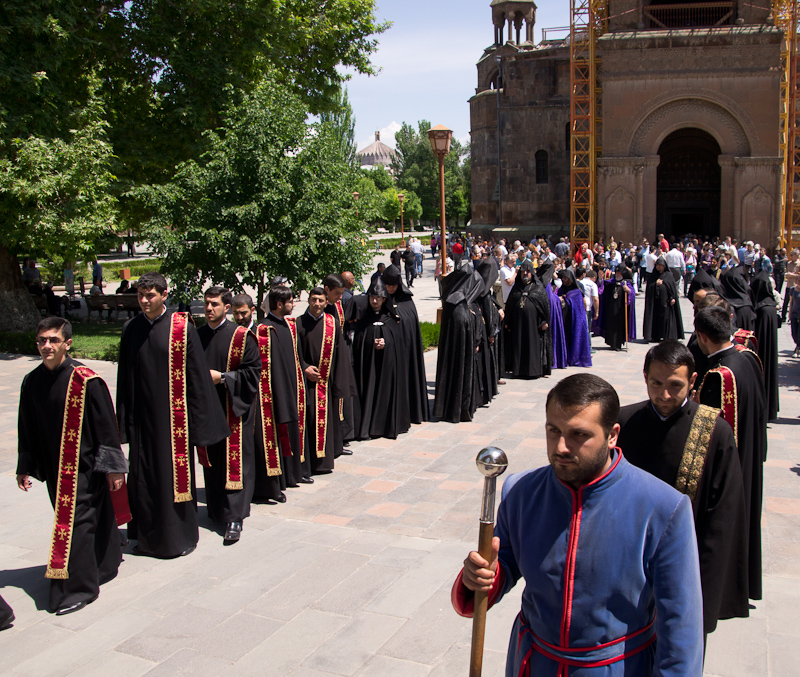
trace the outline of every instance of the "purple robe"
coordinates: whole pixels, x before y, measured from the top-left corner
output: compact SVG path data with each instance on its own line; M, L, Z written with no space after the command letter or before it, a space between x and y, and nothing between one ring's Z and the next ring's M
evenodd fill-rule
M550 329L552 341L553 355L553 368L561 369L568 367L568 357L561 306L558 296L552 284L547 284L546 287L550 303Z
M591 341L588 329L583 292L579 289L574 288L562 295L566 302L564 312L569 314L570 323L565 322L565 331L568 324L570 326L569 333L566 337L569 366L592 367L591 350Z
M604 329L602 324L603 310L603 293L606 281L599 279L596 283L598 290L598 300L599 304L598 309L598 318L592 320L591 331L595 336L604 336Z

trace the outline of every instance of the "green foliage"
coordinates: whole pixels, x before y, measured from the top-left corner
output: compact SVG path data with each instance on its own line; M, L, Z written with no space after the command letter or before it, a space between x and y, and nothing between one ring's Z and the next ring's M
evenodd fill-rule
M117 280L122 281L121 271L124 269L129 269L132 278L137 278L147 272L156 271L160 272L162 260L157 258L149 258L132 261L106 262L102 262L104 280L108 281Z
M383 197L373 181L369 178L362 176L358 181L356 190L359 192L359 198L356 204L354 205L357 209L359 217L363 222L370 223L374 223L383 219Z
M270 277L280 274L290 279L300 289L308 289L330 272L351 269L357 276L367 257L361 225L355 217L352 194L356 184L358 172L335 153L339 141L331 124L306 124L307 110L299 98L275 82L265 81L239 103L228 106L221 129L206 134L208 149L199 162L189 161L179 166L174 180L166 185L145 187L138 192L154 215L149 224L148 234L154 250L165 258L161 270L171 278L179 299L198 295L205 280L225 285L238 292L246 285L258 289L257 305L266 293L266 285Z
M404 192L403 213L404 218L407 224L412 225L415 221L419 221L422 215L422 204L418 196L414 192L409 190Z
M337 153L341 159L350 165L356 166L357 158L357 146L355 140L355 120L346 89L342 89L340 93L337 108L332 111L326 111L320 114L320 122L330 125L333 136L338 140Z
M382 192L394 186L395 185L393 177L385 167L381 165L377 165L369 169L361 169L362 174L367 178L371 180L378 190Z
M377 241L381 249L393 249L395 245L402 245L402 238L398 237L397 238L373 239L371 243L370 251L374 249L375 243ZM422 245L426 246L430 246L430 236L423 237L418 237ZM407 232L406 237L408 238L411 234Z
M73 323L73 345L69 355L77 359L92 359L118 361L122 324L78 323ZM0 353L6 353L26 355L39 355L35 343L36 335L34 331L29 332L0 332Z
M35 344L36 336L36 332L31 331L27 332L0 332L0 353L6 353L26 355L38 355L38 351Z
M395 222L400 216L400 203L397 190L392 187L383 191L383 204L382 215L385 220L392 222L393 226Z
M439 343L441 325L436 323L426 322L420 322L421 335L422 335L423 350L427 350L431 348L438 347Z

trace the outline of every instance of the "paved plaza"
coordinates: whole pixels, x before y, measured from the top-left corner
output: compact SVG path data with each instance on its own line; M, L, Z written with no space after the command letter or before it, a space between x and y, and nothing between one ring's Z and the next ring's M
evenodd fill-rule
M0 591L18 615L14 627L0 634L0 674L36 677L63 675L152 675L318 677L328 676L435 677L467 676L471 622L456 616L450 605L450 587L466 553L476 545L482 480L473 462L478 451L489 444L501 447L510 456L509 474L546 463L543 423L545 394L557 381L579 369L561 370L539 381L508 381L490 406L480 409L470 424L429 423L415 426L396 441L382 439L353 444L354 456L338 459L334 474L315 478L315 484L289 490L285 505L254 505L239 543L225 548L219 530L206 519L203 489L199 490L201 526L199 547L190 557L164 561L126 554L117 578L103 586L99 599L79 613L58 618L47 612L48 581L44 578L53 515L45 487L39 483L26 495L15 487L17 403L21 379L38 361L27 357L0 355L0 504ZM797 674L796 646L800 640L796 609L800 606L800 391L800 360L792 359L788 325L780 330L781 420L769 426L769 457L766 464L763 524L765 600L755 604L749 619L724 620L709 638L705 675L721 677L783 676ZM641 370L647 346L635 342L622 354L606 350L601 339L595 339L594 372L615 384L624 405L646 397ZM520 585L489 614L483 675L503 675L508 634L519 607ZM429 258L425 276L414 285L423 319L434 319L436 303ZM86 361L108 381L115 390L116 364ZM431 350L425 357L432 398L437 352ZM683 301L684 317L689 328L692 309ZM641 295L636 304L640 324L643 310Z

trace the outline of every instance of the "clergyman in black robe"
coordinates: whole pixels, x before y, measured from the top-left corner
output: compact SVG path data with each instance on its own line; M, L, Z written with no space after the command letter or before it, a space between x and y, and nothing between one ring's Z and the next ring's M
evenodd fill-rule
M515 378L532 379L550 375L552 366L552 346L549 329L550 315L550 301L543 284L535 272L531 262L527 260L519 267L517 277L506 302L504 324L506 343L506 371Z
M483 280L468 262L459 261L452 272L442 279L442 318L437 363L434 414L437 418L454 423L471 420L481 401L479 378L476 373L477 355L482 345L486 343L484 326L477 300L484 289Z
M427 379L425 370L424 355L419 318L413 298L413 294L403 282L400 270L392 264L383 272L382 279L389 294L387 305L394 307L393 311L399 318L405 349L405 368L407 373L408 395L408 405L411 423L418 424L428 421L430 416ZM362 303L363 309L367 307Z
M713 291L721 296L725 296L722 284L717 278L712 276L702 267L698 267L696 272L689 287L687 298L694 304L694 294L699 290Z
M185 379L188 432L191 500L176 502L174 493L173 444L170 416L171 409L169 348L172 313L166 309L167 290L165 277L158 273L145 273L138 281L137 292L142 313L128 322L121 337L117 384L117 415L122 443L130 442L128 491L133 519L128 526L128 537L139 540L134 553L164 558L188 554L194 550L199 538L194 469L191 447L212 445L224 439L231 433L221 409L204 353L192 322L188 322L183 349L186 361Z
M352 381L352 367L348 351L343 351L344 340L337 316L326 312L327 299L324 288L316 287L309 292L309 309L296 320L298 335L298 348L306 367L306 405L305 454L312 474L325 474L333 471L335 458L342 454L343 444L340 403L344 396L350 396L354 389ZM324 445L320 444L320 457L317 450L318 443L316 430L317 384L326 326L326 314L333 322L331 360L327 386L326 415L326 431Z
M736 444L730 425L718 416L719 410L708 408L697 418L700 405L687 399L695 383L691 353L679 342L667 340L651 348L646 359L645 378L650 399L621 409L618 421L621 427L618 443L628 461L690 496L692 503L699 554L705 634L713 632L718 620L749 616L747 569L747 537L743 480ZM674 382L681 385L677 393L668 391ZM701 433L690 436L693 426Z
M643 330L644 339L648 342L656 342L666 339L684 339L683 324L679 300L680 296L672 273L668 267L664 257L659 257L652 272L648 278L645 296L645 308Z
M369 309L356 324L353 339L354 370L360 407L360 419L356 437L362 440L381 437L395 439L399 433L407 432L411 425L408 401L407 371L405 360L406 352L400 319L389 310L388 303L389 294L383 282L378 278L370 286L367 293Z
M752 292L756 318L755 325L755 335L758 345L758 354L763 367L764 381L768 406L768 420L773 420L777 418L779 410L778 357L778 311L777 304L774 298L772 283L767 272L762 270L753 277L750 284Z
M228 370L229 357L234 350L239 350L232 341L240 327L225 316L230 307L231 293L222 287L212 287L205 291L204 299L207 323L197 330L215 386L221 410L227 418L228 403L234 416L240 419L240 468L241 488L226 488L229 479L227 439L206 447L210 467L203 467L208 515L212 521L226 525L225 540L229 542L238 541L245 517L249 516L255 483L254 416L261 366L257 342L253 333L245 330L238 366Z
M494 294L494 285L500 275L496 265L491 261L486 259L477 264L476 270L483 280L484 284L484 290L478 300L484 322L487 337L488 349L484 357L486 373L490 374L490 381L488 385L488 391L493 398L499 391L497 386L500 381L505 370L505 339L503 329L503 322L504 312L501 308Z
M59 615L76 611L97 598L100 585L116 577L122 557L122 542L115 517L109 483L122 487L122 473L127 472L127 463L121 448L112 401L104 381L98 377L87 380L79 452L73 526L67 568L67 578L51 578L49 605ZM19 407L17 481L20 488L26 491L31 487L30 476L46 483L51 502L55 507L59 483L62 435L68 387L74 370L82 364L67 356L71 335L70 323L58 317L48 317L40 323L37 333L43 363L25 376L21 389ZM42 344L43 337L60 342Z
M722 273L720 278L724 291L724 297L733 308L735 313L735 321L736 327L750 331L755 331L756 318L752 300L752 293L746 278L744 266L740 265L734 268L730 268Z
M746 352L740 352L730 343L731 327L730 313L725 308L710 306L699 311L695 318L695 330L700 348L709 358L709 370L703 382L697 389L699 402L722 410L722 414L733 428L741 466L744 486L748 541L748 597L755 600L762 599L761 515L763 491L763 466L767 452L766 417L766 399L760 366L754 356Z
M619 351L623 344L627 344L631 335L635 336L635 293L632 280L632 274L626 266L622 265L617 268L612 279L606 280L603 288L600 318L600 323L605 343L613 350Z

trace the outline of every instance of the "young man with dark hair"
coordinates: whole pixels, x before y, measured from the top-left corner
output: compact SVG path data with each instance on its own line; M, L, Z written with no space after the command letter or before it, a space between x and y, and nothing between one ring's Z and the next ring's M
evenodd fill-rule
M242 293L232 297L231 304L232 312L234 320L238 325L244 327L250 331L255 332L256 323L254 315L255 307L252 297L247 294Z
M746 511L746 529L748 533L748 598L756 600L762 599L761 513L763 490L763 464L766 459L767 447L766 421L767 407L762 372L754 355L748 351L739 352L731 343L732 324L729 310L719 306L709 306L697 312L695 319L695 333L700 350L708 359L708 371L698 389L697 399L700 403L722 410L721 415L733 429L742 471Z
M298 351L305 365L306 389L307 400L306 405L305 453L313 474L323 474L332 472L335 458L341 455L343 446L340 401L344 396L351 397L352 368L336 312L325 312L329 298L326 288L316 287L309 292L308 310L297 319Z
M128 537L139 540L133 553L163 558L191 554L199 538L192 448L213 444L225 439L231 432L220 408L202 346L188 314L171 312L166 309L167 284L163 274L152 272L141 276L136 290L142 313L127 323L121 339L117 386L117 414L122 441L130 443L129 490L133 519L128 528Z
M749 616L747 572L747 538L744 489L736 444L730 425L718 416L721 411L689 400L696 381L695 365L692 353L680 341L666 340L649 349L645 359L644 374L649 400L621 408L619 419L621 427L618 443L630 463L650 473L688 496L692 501L699 554L703 602L704 633L713 632L719 619Z
M224 541L229 544L239 540L245 518L249 516L255 482L254 413L258 390L261 363L255 335L246 328L226 320L231 307L232 295L228 289L213 285L204 292L204 310L207 323L199 328L197 333L204 351L221 408L232 433L227 439L203 448L206 456L200 451L204 474L208 515L211 520L225 525Z
M503 485L503 499L499 507L491 562L471 551L451 592L454 606L461 615L471 615L476 590L486 591L491 607L525 575L521 614L517 616L509 645L506 674L548 676L591 673L590 668L621 664L597 673L697 677L702 674L703 645L700 583L697 549L689 499L647 473L629 464L617 446L619 401L613 386L598 377L583 373L564 378L547 395L545 428L549 466L510 476Z
M90 369L69 357L72 333L70 323L62 318L50 317L39 322L36 343L43 362L24 378L20 394L19 413L17 482L20 489L27 492L32 486L31 476L46 483L55 514L48 566L45 576L51 579L49 604L57 616L79 611L98 597L100 585L115 577L122 557L122 544L111 493L122 490L127 464L121 446L112 402L106 383ZM124 493L120 494L120 524L127 520Z

